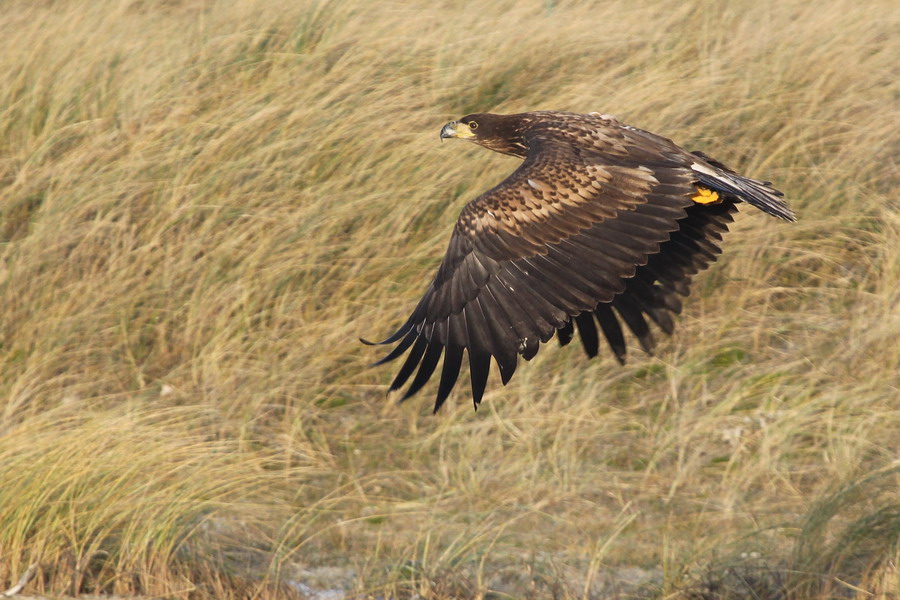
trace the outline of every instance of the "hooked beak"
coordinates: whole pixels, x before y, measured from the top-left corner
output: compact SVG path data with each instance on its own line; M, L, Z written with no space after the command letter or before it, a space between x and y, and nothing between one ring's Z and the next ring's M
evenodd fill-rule
M467 124L457 121L453 121L443 126L440 133L440 137L442 140L446 138L459 138L463 139L475 137L475 134Z

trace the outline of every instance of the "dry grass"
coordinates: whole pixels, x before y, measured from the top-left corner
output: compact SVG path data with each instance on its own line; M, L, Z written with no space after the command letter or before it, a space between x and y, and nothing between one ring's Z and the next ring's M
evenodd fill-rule
M767 598L888 598L897 593L898 474L890 468L900 452L900 214L896 195L900 129L897 8L891 0L749 1L420 3L100 0L95 2L8 0L0 21L0 589L36 561L41 567L30 591L50 593L108 592L202 598L291 595L283 583L306 566L353 567L358 593L481 596L497 588L498 573L512 573L534 597L595 598L614 594L617 568L662 569L662 576L641 591L646 597L742 598L737 581L762 581L751 593ZM400 407L383 395L391 370L364 367L377 356L355 340L388 333L410 310L442 254L452 222L464 202L511 171L515 161L464 144L437 144L439 125L474 109L511 112L538 108L610 112L780 185L801 217L794 226L746 210L730 235L724 258L700 279L676 333L653 358L586 361L578 348L546 349L504 389L494 377L484 406L474 415L464 384L437 418L430 415L430 392ZM754 552L769 575L749 579L740 555Z

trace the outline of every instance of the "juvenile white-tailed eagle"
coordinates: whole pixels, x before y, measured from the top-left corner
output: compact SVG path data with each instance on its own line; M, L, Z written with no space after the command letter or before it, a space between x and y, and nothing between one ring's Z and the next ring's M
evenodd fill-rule
M471 114L442 127L440 137L466 139L494 151L523 158L524 162L502 182L467 204L459 217L437 274L408 320L395 333L378 344L399 343L378 365L409 354L389 389L398 390L415 373L403 400L421 390L444 356L434 411L439 409L456 383L465 351L468 359L475 408L483 398L492 357L497 362L503 385L513 376L519 355L529 361L555 333L563 346L569 342L577 329L587 355L598 354L599 338L597 325L620 363L626 355L624 329L630 330L648 354L655 347L647 317L668 335L674 330L673 316L682 310L681 297L688 295L692 276L712 263L720 252L718 245L739 202L746 202L771 215L794 222L794 214L771 184L741 176L700 152L688 152L664 137L623 124L608 115L542 111L509 115Z

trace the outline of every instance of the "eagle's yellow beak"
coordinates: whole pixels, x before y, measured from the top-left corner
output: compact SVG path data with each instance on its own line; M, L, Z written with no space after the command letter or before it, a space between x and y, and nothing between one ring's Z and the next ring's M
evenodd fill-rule
M448 123L441 129L440 136L441 139L450 138L459 138L463 139L475 137L475 134L467 124L457 121L453 121Z

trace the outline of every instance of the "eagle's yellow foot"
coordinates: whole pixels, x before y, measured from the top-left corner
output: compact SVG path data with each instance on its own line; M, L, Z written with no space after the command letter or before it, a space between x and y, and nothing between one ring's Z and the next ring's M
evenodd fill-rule
M717 192L703 187L698 187L696 196L691 197L693 201L699 204L711 204L721 202L721 198Z

